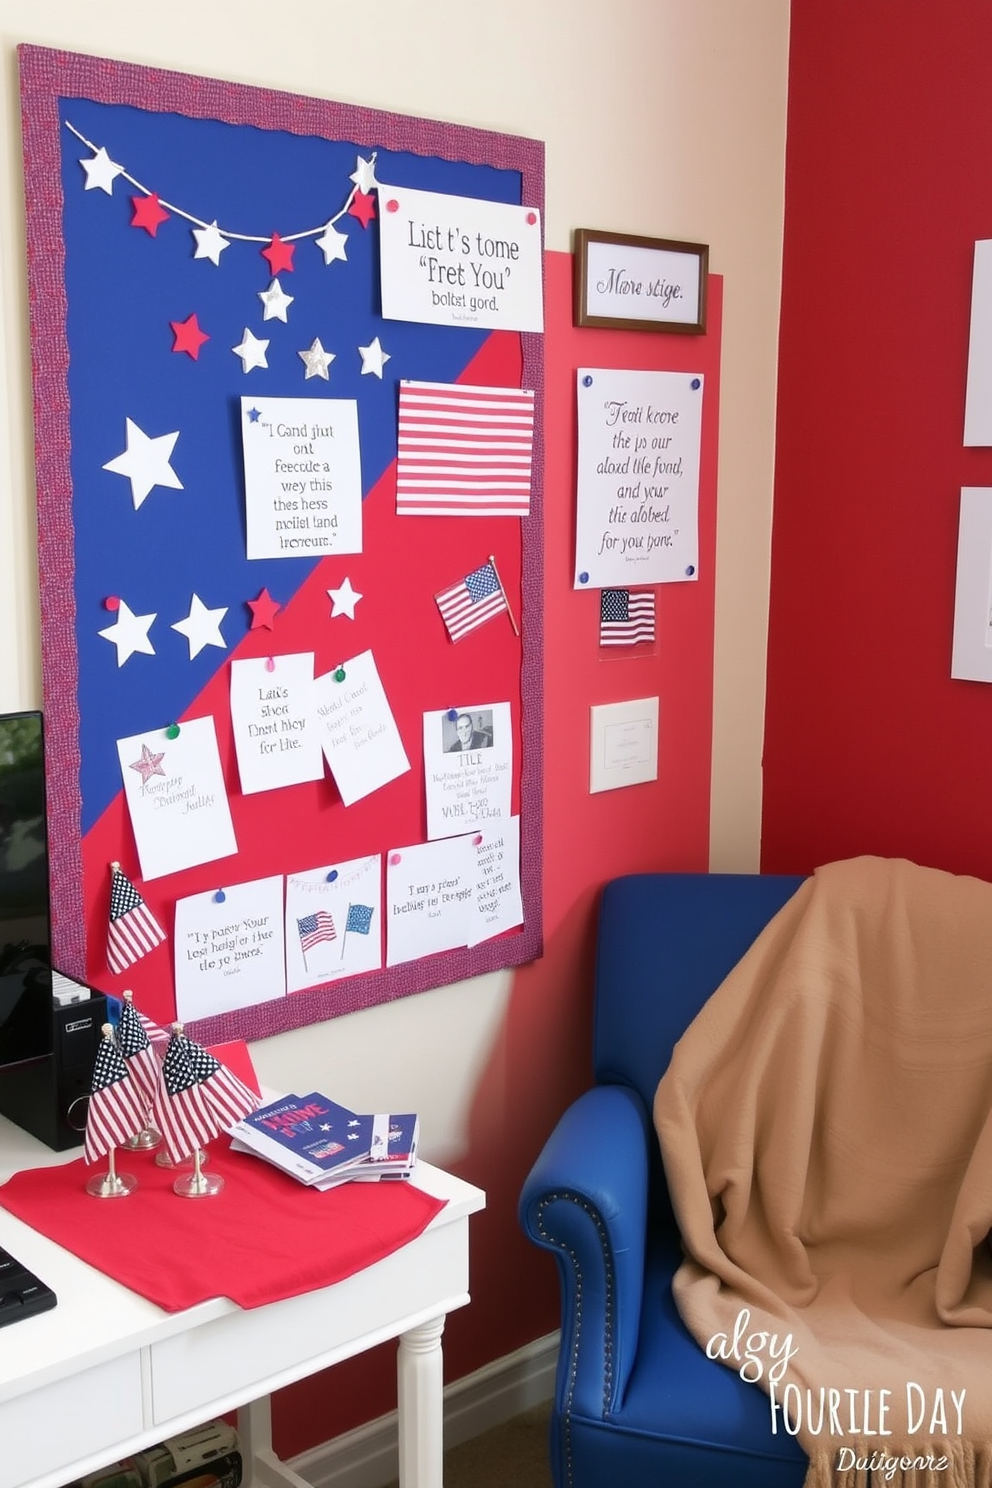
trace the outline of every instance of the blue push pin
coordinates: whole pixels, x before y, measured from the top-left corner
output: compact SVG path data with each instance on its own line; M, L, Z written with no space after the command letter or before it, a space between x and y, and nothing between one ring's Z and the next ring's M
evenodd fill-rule
M454 722L456 721L459 715L457 709L452 708L447 711L447 717L449 721Z
M687 566L685 571L687 576L691 577L695 572L695 567L691 564Z
M593 377L587 374L582 380L583 386L587 388L593 385Z
M226 902L226 894L223 889L218 889L213 897L215 903L221 904Z
M338 877L338 872L336 869L332 869L326 876L326 882L331 883L335 882Z
M701 380L698 378L693 378L690 383L690 387L694 390L698 390L701 386Z
M589 575L587 571L584 571L579 574L579 581L582 585L588 583L589 579Z

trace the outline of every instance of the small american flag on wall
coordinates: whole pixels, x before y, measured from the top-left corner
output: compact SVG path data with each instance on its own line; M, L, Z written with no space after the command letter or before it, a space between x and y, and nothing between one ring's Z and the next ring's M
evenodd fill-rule
M506 598L493 563L490 560L447 589L434 595L452 642L456 642L475 629L508 608Z
M655 595L653 590L603 589L601 594L600 646L623 646L655 641Z
M305 953L314 946L322 942L335 940L336 932L332 915L328 912L322 910L297 919L297 924L302 951Z
M401 381L399 399L397 483L397 515L524 516L529 513L535 393L529 390Z

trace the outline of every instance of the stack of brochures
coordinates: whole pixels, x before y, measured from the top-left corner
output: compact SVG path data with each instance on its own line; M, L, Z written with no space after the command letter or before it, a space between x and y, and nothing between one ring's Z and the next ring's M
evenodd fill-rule
M314 1091L305 1095L290 1095L260 1107L230 1129L233 1149L258 1155L308 1186L322 1190L350 1180L375 1181L409 1177L415 1165L420 1122L415 1114L359 1114Z

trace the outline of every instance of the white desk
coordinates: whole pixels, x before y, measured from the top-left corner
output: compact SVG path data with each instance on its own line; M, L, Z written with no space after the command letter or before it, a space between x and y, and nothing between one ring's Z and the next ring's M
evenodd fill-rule
M446 1312L468 1303L468 1217L485 1206L484 1192L428 1164L419 1163L413 1183L448 1202L420 1237L366 1270L328 1288L247 1311L220 1297L179 1313L167 1313L81 1261L0 1208L0 1243L53 1288L59 1298L56 1309L0 1330L0 1488L59 1488L74 1478L231 1409L238 1408L247 1486L263 1488L306 1488L271 1452L268 1393L387 1340L398 1337L400 1480L404 1488L440 1488L442 1477L442 1331ZM19 1169L73 1160L81 1150L57 1155L0 1117L0 1182ZM328 1410L328 1436L333 1434L333 1411Z

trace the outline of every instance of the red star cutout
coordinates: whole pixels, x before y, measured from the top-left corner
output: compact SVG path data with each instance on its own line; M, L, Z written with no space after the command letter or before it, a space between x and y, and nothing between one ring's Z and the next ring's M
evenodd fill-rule
M283 242L277 233L274 233L268 247L261 250L262 256L266 257L270 265L270 269L273 277L284 271L293 272L292 256L296 245Z
M157 753L152 752L147 745L143 743L141 757L138 761L131 763L129 767L138 772L142 779L142 788L148 785L150 778L156 775L165 777L165 772L161 766L161 762L164 757L164 751Z
M185 322L170 322L175 338L172 352L186 352L192 359L197 360L201 346L206 340L210 339L209 335L201 330L198 323L195 311Z
M368 224L375 216L375 201L372 195L356 189L353 200L348 208L348 212L359 220L363 227L367 229Z
M136 196L131 198L134 214L131 223L132 227L142 227L155 238L159 225L168 219L169 214L162 206L156 193L151 193L145 196Z
M269 594L264 587L259 596L254 600L248 600L247 603L252 612L252 619L250 629L261 628L273 629L274 617L281 607Z

